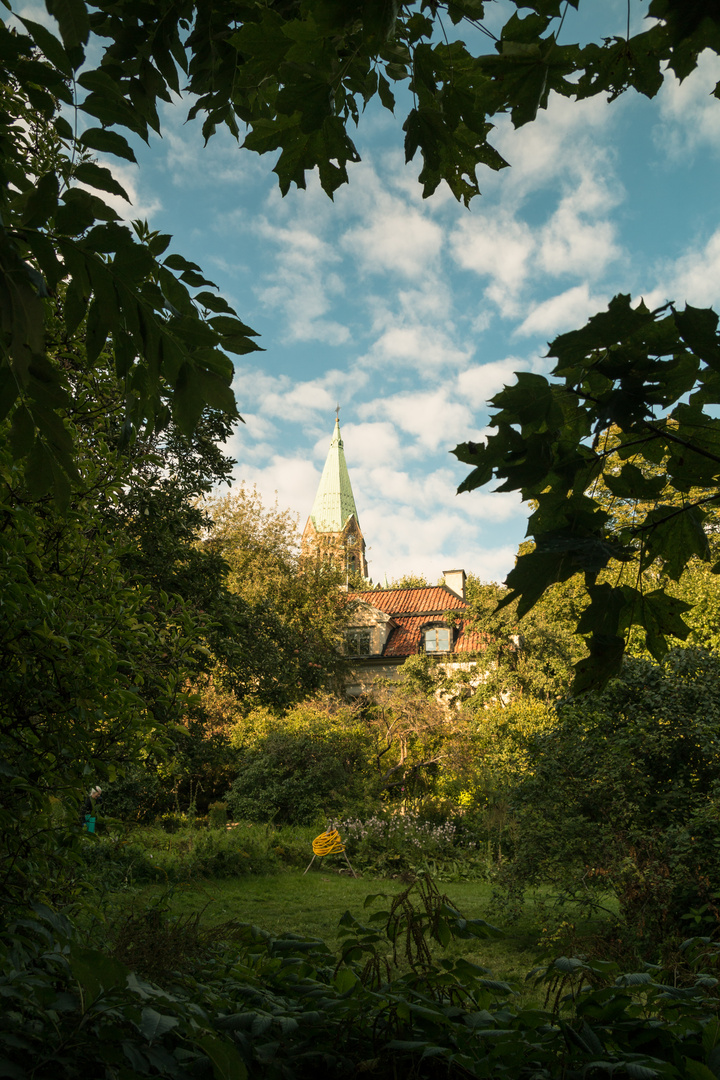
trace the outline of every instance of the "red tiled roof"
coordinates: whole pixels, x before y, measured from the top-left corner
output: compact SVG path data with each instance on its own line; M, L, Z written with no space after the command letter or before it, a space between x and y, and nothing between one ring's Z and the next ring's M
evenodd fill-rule
M459 626L459 634L454 645L454 652L459 653L470 653L485 650L487 643L488 635L482 632L474 631L467 628L461 623Z
M465 610L470 606L444 585L432 587L388 590L370 590L366 592L349 594L349 599L366 603L392 617L392 621L396 624L389 634L382 655L386 657L405 657L419 653L422 645L422 628L433 622L443 622L444 612ZM486 635L466 628L461 620L454 624L457 632L453 648L453 653L465 653L481 651L486 647Z
M395 620L399 625L391 631L383 651L383 656L409 656L420 652L421 636L421 628L427 621L427 616L401 617Z
M394 616L398 614L417 615L440 614L450 610L461 610L470 606L444 585L432 587L386 590L370 590L366 592L349 594L350 598L368 603L379 610Z
M394 621L399 625L391 631L383 651L383 656L390 657L411 656L421 651L422 639L422 628L428 625L428 616L395 616ZM481 633L466 629L461 621L456 626L458 635L454 642L452 652L461 653L482 651L486 646L486 636Z

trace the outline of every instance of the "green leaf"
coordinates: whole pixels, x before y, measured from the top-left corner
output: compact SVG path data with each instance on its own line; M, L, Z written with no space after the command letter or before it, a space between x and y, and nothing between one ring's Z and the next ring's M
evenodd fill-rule
M110 220L119 218L117 214L88 192L79 188L71 188L63 194L62 199L64 204L59 207L55 216L55 223L57 231L68 236L78 236L93 226L96 220Z
M629 463L623 466L620 474L605 472L603 476L604 483L612 493L622 498L656 500L667 485L667 479L664 475L656 476L646 476L635 464Z
M85 317L88 308L89 296L83 293L77 281L73 277L66 293L63 314L68 335L73 335Z
M208 321L210 326L220 334L231 337L246 336L244 335L257 336L256 332L235 317L228 317L220 315L210 318Z
M179 271L195 271L201 274L202 270L201 267L194 263L187 260L178 254L171 254L164 259L163 265L172 270Z
M113 989L126 987L128 970L118 961L110 958L97 950L82 947L73 942L70 949L69 960L72 973L82 988L85 1008L86 1011L103 993Z
M117 124L135 132L147 142L148 138L148 128L146 123L137 111L123 99L109 96L106 90L91 92L84 98L80 107L83 111L94 117L105 126Z
M59 370L50 361L47 356L40 354L33 358L29 366L27 388L29 394L35 401L44 406L52 408L67 408L70 404L70 396Z
M46 6L49 13L57 19L63 42L69 47L87 44L90 28L89 16L84 0L46 0Z
M681 616L691 609L692 605L666 594L662 588L643 596L641 612L635 621L640 623L645 628L647 649L659 663L668 652L667 634L684 641L688 636L691 630Z
M198 1045L212 1062L215 1080L247 1080L247 1069L242 1059L233 1044L216 1036L208 1034L198 1040Z
M26 234L26 243L46 280L51 289L55 289L59 283L66 275L65 269L60 261L54 244L48 235L42 232L37 231Z
M84 146L103 153L108 153L132 162L137 163L135 154L125 138L119 133L102 128L89 128L80 135L79 142Z
M698 357L717 369L720 365L720 343L717 332L718 324L718 315L711 309L699 309L686 304L684 311L675 313L675 322L682 337L690 348Z
M683 1076L688 1078L688 1080L717 1080L716 1074L706 1065L699 1061L685 1057L683 1068Z
M700 510L692 506L682 507L663 505L652 509L646 516L640 527L642 536L646 539L642 567L647 568L657 557L662 560L665 573L673 580L678 580L693 554L705 562L710 556L709 543L703 526L704 516Z
M179 1021L177 1017L162 1014L150 1007L145 1007L142 1011L139 1026L140 1031L150 1044L156 1039L161 1037L178 1025Z
M206 291L195 294L194 301L210 311L221 313L235 314L233 310L224 298ZM247 330L244 332L251 332Z
M213 282L205 278L203 275L192 270L186 270L181 275L181 280L193 287L198 287L209 286L215 288L218 286Z
M66 515L69 506L72 492L71 484L67 473L57 456L51 453L50 458L53 480L52 488L54 504L61 515Z
M18 388L16 379L11 369L7 363L0 364L0 421L5 419L18 397Z
M346 967L339 970L336 975L334 981L338 994L344 994L349 992L356 986L359 981L358 977L352 969Z
M615 635L593 634L589 644L590 654L575 665L575 676L572 688L573 695L579 695L589 691L602 688L609 679L620 671L625 648L625 638Z
M151 274L156 266L155 260L146 246L138 243L123 246L117 253L111 265L115 274L122 279L124 283L133 284L143 280Z
M91 162L81 162L75 169L75 180L94 188L118 195L130 202L129 196L113 176L109 169Z
M35 424L31 414L24 405L20 405L13 413L9 439L11 451L15 459L23 458L31 451L35 438Z
M28 228L35 229L42 228L53 216L58 205L59 185L58 176L53 172L42 175L32 190L27 200L23 217L23 224Z
M395 98L393 94L388 81L383 74L379 74L378 83L378 92L382 106L393 113L395 105Z
M174 335L187 346L207 346L211 348L218 344L218 336L211 326L194 315L190 316L180 315L169 320L169 325Z
M50 62L64 74L68 76L72 75L73 65L61 42L51 31L41 24L17 15L18 19L30 34L37 47L41 50Z

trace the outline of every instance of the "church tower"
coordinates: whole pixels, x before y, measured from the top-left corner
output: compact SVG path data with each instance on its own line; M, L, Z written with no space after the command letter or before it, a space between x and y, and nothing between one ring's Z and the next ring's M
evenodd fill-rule
M360 527L343 448L338 417L320 482L302 537L302 554L318 553L335 561L351 576L356 573L368 578L364 538Z

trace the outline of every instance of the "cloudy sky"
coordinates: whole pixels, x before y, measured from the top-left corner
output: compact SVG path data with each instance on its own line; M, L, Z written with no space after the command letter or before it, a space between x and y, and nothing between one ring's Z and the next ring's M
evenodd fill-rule
M501 119L494 141L512 168L480 176L483 195L466 210L444 189L424 202L416 179L419 165L403 165L401 122L382 109L369 109L356 136L363 163L351 167L351 183L330 201L314 183L281 199L269 159L239 149L230 137L220 133L204 149L198 125L182 124L187 106L166 108L164 137L140 154L140 168L114 166L136 201L128 217L146 216L154 228L174 234L173 249L198 262L248 323L260 332L264 351L238 365L235 387L244 421L232 441L237 481L256 484L268 500L293 509L304 524L320 477L339 402L343 439L372 576L376 581L418 571L434 582L445 568L462 567L492 581L508 572L525 531L525 509L515 497L488 491L455 495L466 470L449 452L459 442L482 437L489 415L486 401L521 369L545 372L548 340L581 324L621 290L658 305L668 299L700 305L720 304L720 206L715 196L720 134L720 103L709 95L720 75L719 59L708 54L699 71L681 86L670 78L654 102L631 94L610 105L599 99L580 104L555 98L536 122L516 132ZM605 0L599 36L624 35L626 0ZM569 43L595 32L569 11L561 39ZM641 28L645 5L633 0L633 32Z

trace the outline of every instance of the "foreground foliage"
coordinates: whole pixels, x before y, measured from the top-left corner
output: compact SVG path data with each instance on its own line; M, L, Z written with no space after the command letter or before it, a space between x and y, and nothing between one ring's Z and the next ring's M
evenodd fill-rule
M582 329L558 336L549 349L557 363L550 377L520 372L517 384L495 395L491 434L484 445L466 443L454 452L474 469L459 490L472 490L494 478L501 481L498 491L519 491L533 506L527 532L535 541L520 555L506 582L510 590L499 606L518 600L518 616L528 612L550 586L582 574L589 602L577 621L578 632L589 635L590 655L578 663L574 688L578 692L601 684L619 669L631 627L643 627L647 649L659 661L669 649L668 639L687 639L690 629L683 617L692 605L670 591L658 576L677 582L693 557L710 561L711 551L705 526L718 498L716 481L720 459L717 370L720 363L718 317L713 311L668 305L651 312L642 302L633 309L629 296L618 296ZM631 564L633 573L608 577L601 572L618 565Z
M546 1009L517 1009L511 988L462 958L433 960L427 944L496 936L499 932L481 920L467 920L427 879L392 897L370 896L365 906L385 902L362 922L347 912L340 921L344 941L337 956L322 942L286 934L276 938L252 926L231 923L208 934L189 922L173 922L160 907L135 920L118 949L130 965L82 944L67 922L40 907L5 939L0 1026L3 1073L18 1079L97 1074L177 1078L215 1076L216 1080L243 1080L245 1076L299 1078L370 1073L379 1077L512 1077L516 1080L550 1080L608 1073L648 1080L658 1077L713 1077L720 1039L715 976L706 973L717 961L717 951L706 938L687 942L681 983L655 968L624 975L616 966L563 957L533 975L546 993ZM143 957L164 957L166 968L155 966L155 984L142 977ZM405 975L392 974L401 956L408 969Z

